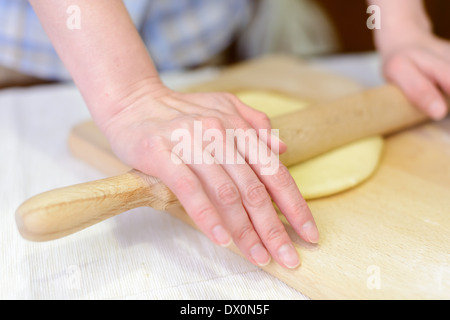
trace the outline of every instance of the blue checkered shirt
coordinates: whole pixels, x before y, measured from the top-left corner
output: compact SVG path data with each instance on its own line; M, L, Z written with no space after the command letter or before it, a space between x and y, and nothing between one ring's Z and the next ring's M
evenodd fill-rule
M251 16L252 8L252 0L123 0L153 60L159 71L164 71L184 68L202 63L225 49L248 22ZM0 0L0 65L40 78L56 80L69 80L71 77L58 57L32 8L27 0ZM81 13L81 29L82 27L82 11Z

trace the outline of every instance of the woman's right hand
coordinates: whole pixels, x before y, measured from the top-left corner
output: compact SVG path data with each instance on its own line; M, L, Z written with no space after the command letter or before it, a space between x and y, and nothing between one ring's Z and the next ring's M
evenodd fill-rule
M300 263L298 254L273 206L272 199L296 232L305 240L312 243L318 242L318 231L310 210L286 167L279 162L278 153L286 151L286 146L275 137L270 135L271 125L266 115L247 106L231 93L180 93L161 87L157 94L143 90L118 101L120 111L101 123L101 128L109 140L115 154L128 165L163 181L177 197L188 214L202 231L215 243L226 247L233 241L248 260L257 265L264 266L273 258L281 265L287 268L296 268ZM190 152L180 152L179 142L174 140L174 133L185 133L194 139L200 136L203 143L192 143ZM237 130L242 129L254 143L250 143L245 147L246 142L238 139L227 139L227 129ZM254 155L265 147L267 151L264 155L260 153L255 162ZM228 150L235 150L235 157L222 161L230 154ZM205 135L211 134L216 140L205 142ZM260 129L266 129L269 135L258 135ZM221 148L208 148L212 141ZM267 174L268 166L278 169Z
M109 140L114 151L119 158L130 166L160 179L172 190L195 223L210 238L218 244L227 245L232 239L249 261L259 265L267 264L271 255L283 266L293 268L299 264L299 258L272 204L271 197L295 230L304 240L318 242L318 233L312 215L287 169L279 163L275 153L275 139L264 139L261 135L255 140L261 145L272 146L271 163L279 166L279 170L271 175L263 175L264 164L260 161L252 164L248 160L255 152L246 152L241 145L231 142L230 149L237 148L244 164L211 163L190 163L189 158L176 160L172 135L175 131L184 129L194 136L195 123L201 123L204 130L215 129L224 134L226 129L271 129L267 117L245 105L232 95L223 93L191 94L176 93L162 85L148 51L122 1L101 0L76 2L83 13L80 30L67 30L66 17L61 15L74 3L68 0L30 0L61 59L72 76L97 124ZM208 149L204 156L209 161L219 156Z

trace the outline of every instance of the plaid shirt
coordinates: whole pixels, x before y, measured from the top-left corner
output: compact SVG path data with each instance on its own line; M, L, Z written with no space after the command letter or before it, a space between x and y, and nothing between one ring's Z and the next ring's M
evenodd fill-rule
M164 71L183 68L201 63L217 54L228 46L235 36L249 22L252 9L252 0L123 0L126 6L159 71ZM27 0L0 0L0 65L13 69L26 74L46 79L59 80L67 80L71 78L68 72L58 57L32 8ZM81 30L83 16L81 11Z

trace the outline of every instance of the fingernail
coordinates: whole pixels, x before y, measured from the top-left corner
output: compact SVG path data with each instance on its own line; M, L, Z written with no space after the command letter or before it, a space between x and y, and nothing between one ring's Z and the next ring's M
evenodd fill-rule
M282 141L278 135L274 133L271 133L271 139L272 139L282 144L286 145L284 141Z
M273 139L279 143L280 144L286 147L287 147L286 143L282 140L280 138L278 135L272 133L271 135L272 139Z
M303 234L307 240L311 243L315 243L314 244L319 242L319 234L317 228L313 222L312 221L308 221L302 226L302 230Z
M270 143L271 151L275 153L276 154L280 154L280 151L283 150L287 149L287 145L276 135L273 132L270 137Z
M219 245L226 247L226 246L230 245L232 240L229 234L221 225L217 225L212 231L214 237Z
M296 250L292 244L289 243L282 246L278 249L278 256L285 266L291 269L293 269L299 266L300 262L298 254Z
M440 101L435 101L429 106L429 110L428 108L431 117L436 120L440 120L444 117L445 117L447 109L447 106Z
M257 264L262 267L268 265L271 259L271 258L266 249L259 243L255 245L250 249L250 254Z

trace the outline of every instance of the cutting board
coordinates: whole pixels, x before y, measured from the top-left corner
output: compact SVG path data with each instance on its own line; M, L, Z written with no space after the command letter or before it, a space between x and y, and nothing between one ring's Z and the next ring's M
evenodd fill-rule
M308 202L320 231L321 239L319 245L311 245L300 239L285 221L285 226L301 256L302 266L295 270L286 270L273 261L263 269L312 299L450 299L450 119L439 123L427 124L387 137L384 153L379 167L369 180L355 188L336 195ZM295 96L312 103L335 99L363 90L360 85L342 77L316 70L307 64L295 58L283 56L272 56L236 65L223 71L216 80L185 89L188 91L225 91L234 92L246 89L258 89L271 90ZM111 151L107 141L92 122L85 122L74 128L68 141L73 154L108 175L118 175L131 169L119 161ZM181 207L168 212L196 229L196 227ZM233 245L229 249L241 255Z

